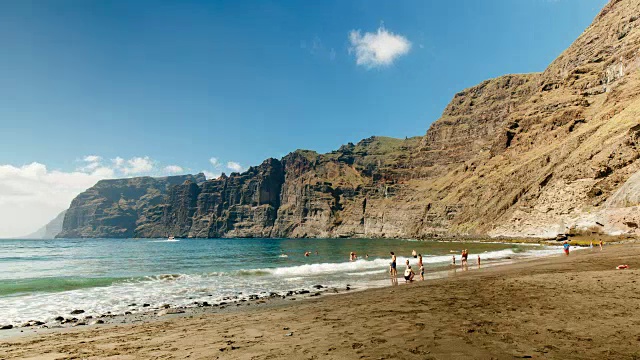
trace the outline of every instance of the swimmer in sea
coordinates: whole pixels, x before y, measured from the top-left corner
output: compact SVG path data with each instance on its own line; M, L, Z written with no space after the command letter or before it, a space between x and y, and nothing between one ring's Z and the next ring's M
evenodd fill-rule
M415 258L417 258L417 254L415 250L412 250L412 256Z
M308 251L306 251L304 255L305 257L309 257L310 256L310 252Z
M396 277L397 276L396 261L396 257L394 253L395 252L390 252L391 257L392 257L390 265L390 274L392 277Z

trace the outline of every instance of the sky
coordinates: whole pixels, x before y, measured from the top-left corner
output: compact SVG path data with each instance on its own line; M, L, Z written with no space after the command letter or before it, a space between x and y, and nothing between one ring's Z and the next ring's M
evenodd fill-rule
M270 156L279 158L299 148L326 152L373 135L399 137L423 135L457 91L502 74L541 71L580 35L607 1L603 0L451 0L447 1L393 0L259 1L61 1L1 0L0 6L0 237L21 236L36 230L65 209L77 194L104 178L205 172L209 178L257 165Z

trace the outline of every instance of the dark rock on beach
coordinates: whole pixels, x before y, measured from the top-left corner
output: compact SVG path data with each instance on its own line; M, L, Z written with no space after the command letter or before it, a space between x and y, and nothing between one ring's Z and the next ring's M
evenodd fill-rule
M82 310L79 309L77 310L70 311L72 312L69 314L74 315L81 314L85 312L86 311Z
M1 326L0 329L1 330L5 330L14 328L13 327L13 325L3 325L5 326Z

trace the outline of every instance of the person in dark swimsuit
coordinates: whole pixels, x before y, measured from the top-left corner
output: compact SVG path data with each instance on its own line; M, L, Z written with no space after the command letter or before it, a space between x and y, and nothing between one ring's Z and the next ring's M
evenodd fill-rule
M392 259L390 265L390 273L392 277L393 277L397 276L396 261L396 257L394 253L395 252L390 252Z

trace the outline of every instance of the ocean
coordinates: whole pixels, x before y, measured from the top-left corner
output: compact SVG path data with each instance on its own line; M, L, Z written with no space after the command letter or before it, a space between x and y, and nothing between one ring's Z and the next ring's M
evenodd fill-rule
M194 305L196 301L219 302L225 298L244 297L251 295L283 294L290 290L311 289L315 285L343 288L348 285L356 289L390 285L388 270L391 250L398 256L398 274L402 274L407 257L415 267L416 260L411 257L412 249L422 254L427 277L448 276L452 254L460 264L460 249L469 249L469 266L475 267L477 255L481 256L483 266L489 266L523 257L543 256L560 253L559 247L517 244L361 239L179 239L172 241L161 239L61 239L57 240L0 240L0 325L8 324L19 325L32 319L50 323L57 316L68 316L73 309L85 310L83 315L122 314L126 311L143 312L145 303L151 308L169 304L173 307ZM349 261L350 251L357 252L357 261ZM307 250L311 256L303 256Z

